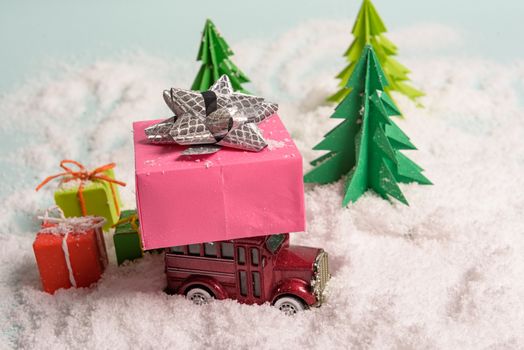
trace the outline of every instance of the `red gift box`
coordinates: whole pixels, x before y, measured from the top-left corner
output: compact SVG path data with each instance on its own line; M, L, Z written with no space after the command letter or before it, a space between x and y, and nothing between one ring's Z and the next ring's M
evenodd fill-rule
M53 294L57 289L75 287L88 287L99 280L108 262L102 228L105 218L89 216L85 217L54 219L53 222L45 221L34 242L33 247L44 291Z

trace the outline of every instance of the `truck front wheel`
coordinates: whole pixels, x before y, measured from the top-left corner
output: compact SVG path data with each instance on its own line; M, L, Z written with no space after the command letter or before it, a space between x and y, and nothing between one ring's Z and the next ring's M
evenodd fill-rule
M201 305L209 303L213 298L213 296L206 290L202 288L198 287L193 287L186 292L186 297L187 299L192 301L193 303L197 305Z
M307 309L307 306L302 301L295 297L289 296L283 296L275 301L274 306L284 313L288 316L291 316L296 314L299 312Z

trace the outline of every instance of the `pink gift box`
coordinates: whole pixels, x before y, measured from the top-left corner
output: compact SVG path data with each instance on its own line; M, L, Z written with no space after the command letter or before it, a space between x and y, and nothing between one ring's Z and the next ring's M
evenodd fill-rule
M269 146L259 152L253 152L224 148L212 155L200 156L180 156L187 146L148 144L143 129L159 121L143 121L133 123L135 152L136 196L143 246L145 250L188 244L289 232L305 231L304 195L302 165L302 157L278 116L275 115L258 124Z

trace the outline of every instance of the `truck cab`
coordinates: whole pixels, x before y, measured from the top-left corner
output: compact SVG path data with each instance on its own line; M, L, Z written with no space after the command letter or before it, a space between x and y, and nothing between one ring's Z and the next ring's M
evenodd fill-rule
M328 269L328 254L321 249L289 244L289 233L179 246L166 249L165 258L165 268L167 279L167 292L181 294L197 304L206 303L212 299L235 299L242 303L251 304L261 304L268 302L288 314L294 314L307 308L320 306L324 300L324 289L330 277Z

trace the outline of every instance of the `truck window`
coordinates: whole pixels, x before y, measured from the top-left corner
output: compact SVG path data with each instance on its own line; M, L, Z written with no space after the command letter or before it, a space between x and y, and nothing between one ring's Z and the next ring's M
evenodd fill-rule
M285 235L283 234L274 234L276 235L271 235L266 241L266 246L268 250L272 253L276 253L275 252L280 246L285 239Z
M200 244L190 244L192 245L188 245L188 251L189 255L194 255L199 256L200 254Z
M240 294L243 296L247 296L247 287L246 272L244 271L239 271L240 287Z
M258 298L261 296L260 277L260 276L259 272L252 272L253 286L253 295Z
M222 258L227 259L234 259L234 247L233 243L226 242L222 242L221 245L221 254Z
M251 248L251 264L254 266L258 266L259 264L259 252L257 248Z
M238 247L237 252L237 260L238 264L243 265L245 264L245 249L242 247Z
M184 247L182 246L175 246L177 247L172 247L170 248L170 252L176 254L184 254Z
M216 257L217 255L216 243L205 243L204 246L204 252L205 256L212 257Z

